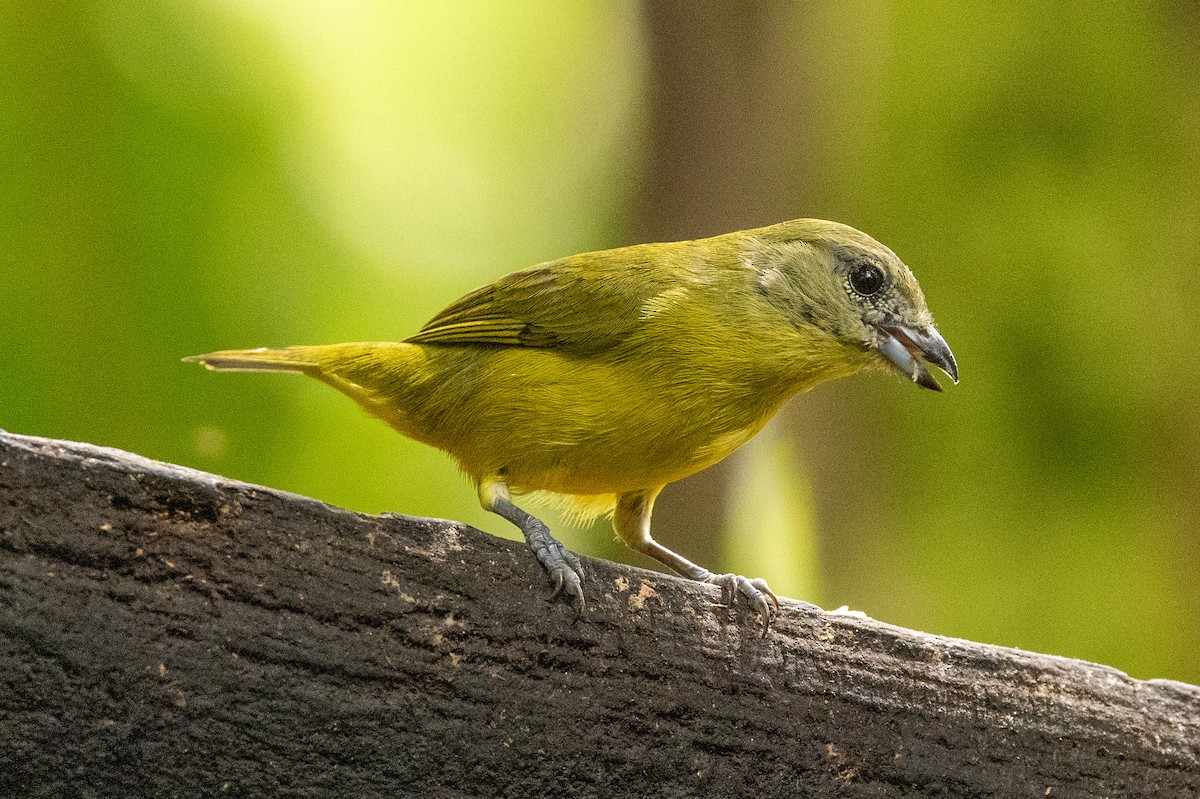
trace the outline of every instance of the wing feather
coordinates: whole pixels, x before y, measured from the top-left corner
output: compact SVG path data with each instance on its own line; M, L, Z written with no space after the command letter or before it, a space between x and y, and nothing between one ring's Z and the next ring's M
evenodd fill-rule
M480 344L555 349L582 355L599 353L617 346L638 328L645 302L671 286L671 270L645 253L636 254L620 251L609 251L576 256L511 274L468 294L451 304L406 341L411 343L452 344Z

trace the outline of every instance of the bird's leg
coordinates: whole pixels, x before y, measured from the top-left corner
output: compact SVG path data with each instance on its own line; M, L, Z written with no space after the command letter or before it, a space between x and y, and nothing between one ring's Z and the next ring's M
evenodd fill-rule
M498 477L479 481L479 498L484 509L494 512L517 526L522 532L527 544L554 584L553 598L562 593L578 613L582 612L586 604L581 585L583 570L579 559L552 536L547 525L539 519L516 506L512 501L506 483Z
M684 577L721 586L727 603L732 604L740 597L758 612L763 621L763 637L767 634L773 613L779 613L778 599L761 577L752 579L733 574L714 574L656 542L650 535L650 522L654 500L661 488L621 494L613 518L614 529L623 542L631 548L661 563Z

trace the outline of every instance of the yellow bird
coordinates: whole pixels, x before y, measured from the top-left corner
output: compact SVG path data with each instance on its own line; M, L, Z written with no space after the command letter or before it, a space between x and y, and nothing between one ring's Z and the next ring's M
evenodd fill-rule
M459 299L403 342L374 342L224 351L184 358L218 371L276 371L306 374L334 387L400 432L451 454L475 485L482 505L518 526L555 587L580 611L584 605L581 562L555 539L543 522L513 503L512 495L552 491L585 517L611 513L613 527L624 543L686 577L722 586L729 601L745 601L762 616L764 635L779 602L763 580L710 572L657 543L649 532L654 499L664 487L723 459L754 436L789 398L822 382L870 368L893 368L926 389L941 390L924 363L933 363L957 382L957 363L934 323L916 279L895 253L856 229L828 221L804 219L699 240L639 245L571 256L506 276Z

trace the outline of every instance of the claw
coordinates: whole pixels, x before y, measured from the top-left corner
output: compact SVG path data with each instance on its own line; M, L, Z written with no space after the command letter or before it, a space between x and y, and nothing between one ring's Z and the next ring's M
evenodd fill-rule
M777 597L763 578L754 578L750 583L768 598L775 613L780 613L780 605Z
M701 580L721 587L723 600L728 606L733 606L740 595L762 618L762 638L768 634L772 616L780 612L778 598L762 578L751 579L740 575L732 574L710 575Z
M577 613L583 613L586 604L581 585L581 576L582 570L578 568L578 562L571 563L572 558L564 558L567 565L563 565L557 568L546 567L554 583L554 588L547 600L552 601L561 594L565 596Z

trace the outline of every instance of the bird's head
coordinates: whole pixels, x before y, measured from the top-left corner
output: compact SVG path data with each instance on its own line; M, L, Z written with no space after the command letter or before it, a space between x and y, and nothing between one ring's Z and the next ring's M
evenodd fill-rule
M758 270L760 289L769 301L781 308L797 327L812 326L844 345L864 353L881 366L894 369L924 388L942 390L925 365L931 362L958 383L957 363L946 341L936 329L921 289L911 271L891 250L860 231L842 224L818 220L798 220L752 231L755 247L748 251L748 261Z

